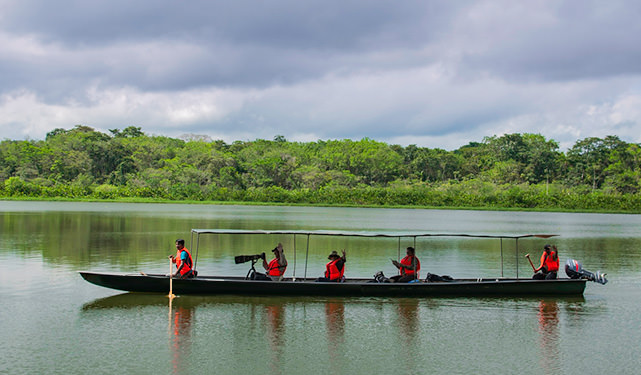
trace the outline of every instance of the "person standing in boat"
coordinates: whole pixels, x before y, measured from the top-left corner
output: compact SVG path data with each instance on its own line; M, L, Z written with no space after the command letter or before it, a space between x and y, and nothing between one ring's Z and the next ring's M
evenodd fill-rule
M328 257L328 259L331 261L326 264L325 276L317 279L316 282L343 282L345 278L344 277L345 266L346 260L346 254L345 250L342 250L342 256L339 256L338 251L332 251Z
M177 251L176 255L170 255L169 258L175 263L177 268L176 272L171 277L189 278L194 277L193 265L193 261L191 255L188 250L184 245L185 241L182 239L177 239L175 243Z
M538 280L548 280L557 278L557 273L559 269L559 264L558 251L556 246L551 246L547 243L544 247L544 251L541 257L541 263L539 267L534 270L535 273L532 278Z
M393 282L397 282L406 283L415 280L419 278L419 273L421 266L419 259L415 255L415 249L412 247L407 247L406 252L406 256L399 262L392 259L392 264L398 268L400 273L399 275L390 278Z
M275 247L272 251L275 257L268 264L265 258L263 258L263 265L269 278L274 281L281 281L286 270L287 266L287 261L285 257L283 247L281 243L278 243L277 247Z

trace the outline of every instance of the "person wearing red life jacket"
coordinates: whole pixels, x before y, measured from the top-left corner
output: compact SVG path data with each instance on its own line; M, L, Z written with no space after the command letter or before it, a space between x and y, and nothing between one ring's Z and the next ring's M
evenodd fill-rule
M326 269L324 277L321 277L316 280L318 282L343 282L345 278L344 277L345 266L346 260L346 254L345 250L342 250L342 256L339 256L337 251L332 251L328 257L328 259L331 261L326 264Z
M551 246L547 243L544 247L544 251L541 257L541 263L539 267L534 270L535 273L532 278L539 280L548 280L557 278L557 273L559 269L559 265L558 250L556 246Z
M278 243L277 247L275 247L272 251L274 254L275 258L268 263L264 257L263 260L263 267L265 268L267 276L274 281L281 281L286 270L287 266L287 261L285 257L283 247L281 243Z
M184 245L185 241L182 239L177 239L175 243L177 251L176 255L170 255L169 258L176 264L177 270L171 277L190 278L195 276L193 269L193 261L191 255L188 250Z
M406 252L406 256L399 262L392 259L392 263L399 269L400 274L396 276L389 278L394 282L409 282L415 280L419 278L419 272L421 268L420 260L415 256L415 249L412 247L407 247Z

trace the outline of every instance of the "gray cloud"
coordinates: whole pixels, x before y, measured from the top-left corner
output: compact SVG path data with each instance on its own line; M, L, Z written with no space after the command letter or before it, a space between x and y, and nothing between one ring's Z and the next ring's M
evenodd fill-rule
M291 0L267 3L258 1L70 1L26 1L3 1L0 11L0 127L5 138L41 137L56 126L68 128L80 122L103 130L135 124L147 132L175 136L186 133L205 134L227 140L270 138L277 134L302 140L368 137L385 141L417 143L433 147L454 148L481 137L506 132L539 132L567 144L581 137L614 134L639 142L641 115L636 108L639 101L641 54L637 39L641 32L641 5L633 1L550 1L536 2L490 1L405 1L401 2L352 0L339 2Z

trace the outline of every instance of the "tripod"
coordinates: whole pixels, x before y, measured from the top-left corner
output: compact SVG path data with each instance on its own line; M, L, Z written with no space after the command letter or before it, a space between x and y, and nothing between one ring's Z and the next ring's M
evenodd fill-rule
M245 280L249 280L250 275L251 275L255 274L256 270L255 269L255 263L256 263L258 259L252 259L251 262L251 267L248 272L245 278Z

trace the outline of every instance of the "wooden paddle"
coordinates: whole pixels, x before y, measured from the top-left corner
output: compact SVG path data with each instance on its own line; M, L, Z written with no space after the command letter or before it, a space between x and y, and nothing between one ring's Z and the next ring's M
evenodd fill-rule
M173 287L172 268L172 260L170 257L169 262L169 281L170 287L169 291L168 298L172 299L176 297L173 293Z
M529 252L528 254L525 255L525 256L528 260L534 272L537 272L535 267L530 258Z

